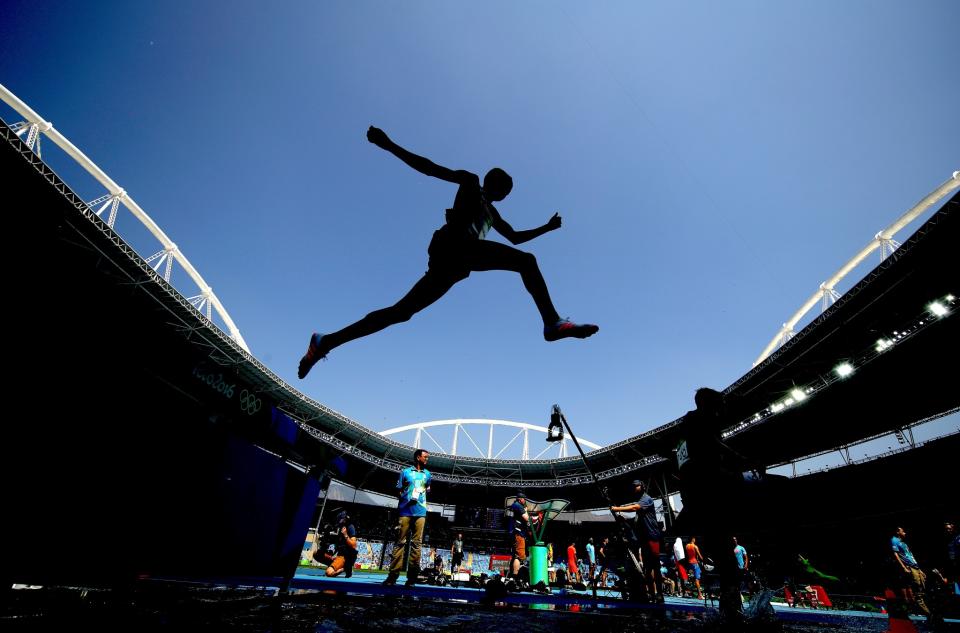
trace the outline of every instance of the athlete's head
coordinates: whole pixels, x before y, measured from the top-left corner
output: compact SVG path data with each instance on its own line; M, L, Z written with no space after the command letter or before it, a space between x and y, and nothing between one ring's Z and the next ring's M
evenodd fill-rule
M509 194L512 189L513 183L512 178L502 169L497 167L490 170L484 178L483 189L489 200L496 201L502 200Z

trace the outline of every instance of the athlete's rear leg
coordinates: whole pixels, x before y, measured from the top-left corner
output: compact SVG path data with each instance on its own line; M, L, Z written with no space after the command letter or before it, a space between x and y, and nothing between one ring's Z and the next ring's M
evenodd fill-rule
M407 321L415 314L439 299L457 282L468 275L440 274L431 270L422 277L405 296L392 306L372 312L356 322L336 332L323 335L315 333L311 336L307 351L300 361L298 369L298 377L302 379L319 360L323 358L332 350L348 342L377 332L394 324Z

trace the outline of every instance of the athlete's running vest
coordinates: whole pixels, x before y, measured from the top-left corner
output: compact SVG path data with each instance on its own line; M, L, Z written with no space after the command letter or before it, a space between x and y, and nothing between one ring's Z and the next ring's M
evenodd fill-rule
M452 208L446 209L446 216L447 224L455 228L464 230L470 238L484 239L492 226L494 219L494 213L481 188L479 195L479 203L473 210Z

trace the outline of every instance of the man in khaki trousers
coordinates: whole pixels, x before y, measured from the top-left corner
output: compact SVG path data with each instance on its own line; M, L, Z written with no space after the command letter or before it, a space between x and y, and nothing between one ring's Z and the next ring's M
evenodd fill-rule
M428 450L418 449L414 453L414 465L406 468L401 472L397 485L399 492L398 510L399 514L399 534L393 550L392 559L389 573L383 584L394 585L401 572L406 568L407 574L406 586L416 585L420 570L421 546L427 511L426 493L430 490L431 475L425 467L429 456Z

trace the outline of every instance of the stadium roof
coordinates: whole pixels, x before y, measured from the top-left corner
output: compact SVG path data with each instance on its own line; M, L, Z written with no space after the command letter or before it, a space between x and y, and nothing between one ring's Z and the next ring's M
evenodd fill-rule
M65 360L83 369L68 376L44 377L45 381L71 380L71 393L83 393L106 415L137 425L136 414L154 399L178 392L210 418L229 419L231 429L298 463L322 466L338 455L347 481L371 490L392 493L397 469L410 463L411 447L395 442L299 393L210 323L102 221L2 123L2 168L31 198L32 209L17 227L36 255L21 279L24 294L41 283L44 293L33 293L34 311L20 325L19 336L47 340L53 333L64 332L66 350L53 343L37 353L59 355L50 371L59 372ZM957 407L960 399L955 376L943 368L956 364L960 334L955 309L941 318L929 313L930 302L957 295L957 212L960 196L955 196L896 251L808 326L726 390L731 402L731 424L748 423L728 438L735 450L763 464L781 463L905 426ZM580 457L522 461L431 454L430 469L441 484L433 488L431 502L495 504L520 484L535 498L556 496L554 488L563 487L577 507L597 507L597 495ZM675 490L675 448L680 440L678 419L588 454L589 468L614 490L639 475L663 490ZM266 413L272 406L296 420L302 430L291 443L276 439L276 419L259 416L248 420L225 408L202 380L215 374L221 382L255 395ZM840 380L832 370L844 360L853 362L855 373ZM570 420L574 428L603 424L603 420ZM797 388L807 397L784 405ZM95 335L105 323L111 325L103 336ZM70 415L62 407L54 415Z

